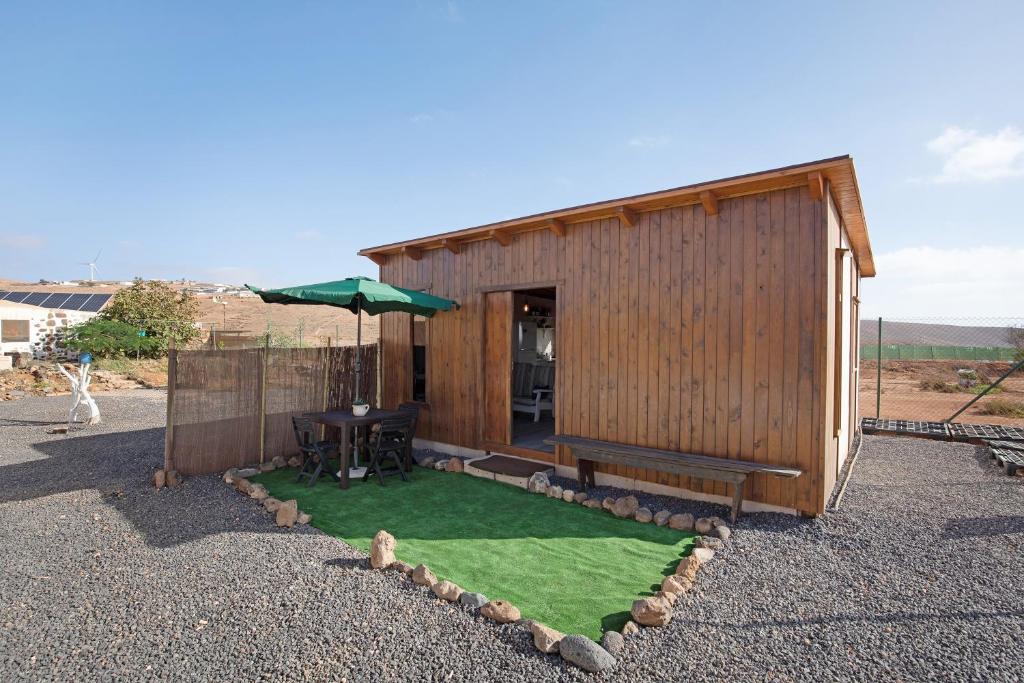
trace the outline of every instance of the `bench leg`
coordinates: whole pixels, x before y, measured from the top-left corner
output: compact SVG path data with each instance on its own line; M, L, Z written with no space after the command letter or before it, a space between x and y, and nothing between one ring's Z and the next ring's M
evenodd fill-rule
M746 480L745 478L741 481L734 483L734 487L732 503L731 520L734 524L736 522L741 510L744 494Z

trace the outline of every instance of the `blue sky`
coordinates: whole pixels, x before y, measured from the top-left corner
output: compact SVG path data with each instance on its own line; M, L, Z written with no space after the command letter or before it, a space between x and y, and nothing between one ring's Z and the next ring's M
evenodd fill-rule
M279 286L376 271L354 253L361 247L577 204L847 153L855 158L879 273L865 291L864 315L1024 315L1024 252L1019 205L1024 185L1024 54L1019 34L1024 3L838 3L526 2L287 3L245 2L0 3L0 277L27 279L84 277L83 262L101 248L101 278L178 277Z

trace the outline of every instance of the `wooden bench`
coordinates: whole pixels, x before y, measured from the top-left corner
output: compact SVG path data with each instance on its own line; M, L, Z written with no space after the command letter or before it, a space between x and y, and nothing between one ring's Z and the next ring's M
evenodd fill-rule
M579 481L582 487L595 486L594 463L598 462L659 471L698 478L727 482L733 485L732 509L731 516L733 522L739 515L742 504L746 479L750 474L758 472L786 478L796 478L804 472L799 469L773 465L627 445L573 436L556 435L545 440L547 444L566 446L577 460Z

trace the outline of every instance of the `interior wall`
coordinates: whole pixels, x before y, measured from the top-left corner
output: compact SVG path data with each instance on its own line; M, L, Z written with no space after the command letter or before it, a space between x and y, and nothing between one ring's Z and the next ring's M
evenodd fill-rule
M700 204L640 213L635 227L625 227L615 218L568 225L564 237L545 230L515 234L507 247L491 239L461 244L458 253L432 248L415 260L406 255L390 257L381 270L382 280L458 300L462 308L430 319L427 402L420 437L475 449L480 446L482 413L483 289L557 283L557 338L556 429L560 433L652 447L799 467L806 473L793 481L755 475L748 483L748 499L814 513L822 511L828 414L825 387L830 372L828 347L831 246L822 204L804 186L718 201L718 215L708 215ZM411 363L408 315L384 314L381 326L385 406L407 400ZM601 471L721 496L730 493L725 484L611 465ZM557 449L557 464L575 466L567 450Z

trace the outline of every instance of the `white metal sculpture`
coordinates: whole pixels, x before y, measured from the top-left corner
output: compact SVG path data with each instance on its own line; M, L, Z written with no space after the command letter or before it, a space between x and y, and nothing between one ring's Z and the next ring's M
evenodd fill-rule
M91 362L80 363L77 377L68 372L61 364L57 363L57 368L68 380L72 388L72 403L68 417L68 430L77 420L77 412L80 406L84 406L86 410L86 424L97 424L101 422L101 417L99 407L88 391L91 380L90 370Z

